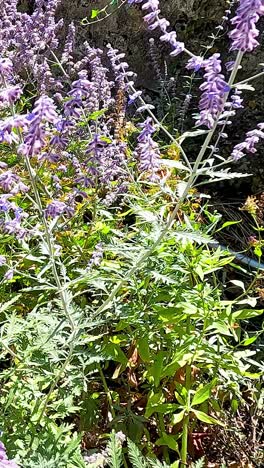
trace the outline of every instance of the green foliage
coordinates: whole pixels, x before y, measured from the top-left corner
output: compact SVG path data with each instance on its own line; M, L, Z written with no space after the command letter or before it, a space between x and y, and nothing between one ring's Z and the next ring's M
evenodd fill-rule
M166 150L161 161L164 180L154 183L140 174L130 153L134 143L133 136L124 130L121 141L127 145L127 192L111 204L105 202L104 187L97 184L84 188L83 195L76 202L76 212L72 217L58 216L50 221L37 203L38 198L46 204L52 183L53 165L41 164L27 173L12 148L1 147L5 160L12 166L17 164L23 180L28 179L33 195L19 195L22 207L28 213L27 226L40 228L40 237L16 239L6 233L0 238L0 255L5 257L7 262L0 265L1 280L0 381L0 416L1 438L11 456L24 468L98 468L102 466L121 468L129 463L135 468L180 468L191 462L188 446L189 435L203 432L211 425L219 426L218 430L224 430L240 411L248 411L252 420L260 419L263 408L263 393L261 385L264 370L261 340L263 329L257 322L263 313L253 286L245 280L233 269L230 282L225 277L233 267L234 256L212 246L215 233L235 223L229 220L219 228L220 215L210 212L210 206L201 201L196 191L196 178L207 176L210 182L241 176L226 170L215 171L210 161L201 159L189 169L177 158L168 160ZM90 124L99 127L113 120L106 108L80 117L77 130L85 130L68 143L67 152L77 158L82 158L90 140L86 134ZM112 0L100 10L92 9L91 20L99 21L121 6L123 1ZM71 192L73 174L71 166L63 181L63 194ZM205 136L208 132L197 130L184 133L177 139L182 143L189 138ZM228 295L227 287L230 283L240 290L237 297ZM91 262L99 244L103 251L99 262ZM262 244L259 240L254 252L260 259ZM195 468L205 466L202 459L191 465ZM10 268L14 274L10 279L5 277ZM161 141L161 148L168 148L168 141ZM115 188L116 180L110 180L110 190ZM106 143L112 142L107 135L101 139Z

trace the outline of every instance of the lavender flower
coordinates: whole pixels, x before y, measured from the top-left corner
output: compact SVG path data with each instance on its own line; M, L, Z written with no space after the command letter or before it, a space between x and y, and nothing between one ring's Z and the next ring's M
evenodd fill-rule
M196 72L200 70L200 68L203 68L206 62L204 58L200 56L195 56L188 60L186 67L186 69L190 70L194 70Z
M0 468L8 467L12 468L13 467L17 467L17 465L13 463L15 462L10 461L7 459L2 459L1 461L1 453L0 456ZM4 278L6 280L12 280L14 275L14 270L12 269L10 269L5 273Z
M260 123L257 125L258 129L255 129L246 133L246 137L245 141L241 143L236 145L233 150L231 155L236 162L238 160L245 156L245 153L252 153L252 154L256 153L257 149L255 147L258 142L262 139L264 139L264 123Z
M143 3L142 8L143 11L150 10L144 17L144 20L147 24L150 31L154 30L158 28L161 30L162 34L160 40L167 43L171 46L173 50L170 54L172 56L176 56L185 50L185 46L183 42L177 41L177 35L175 31L168 31L170 24L165 18L160 18L159 0L128 0L128 4L139 3Z
M6 264L6 257L2 255L0 255L0 266L2 266ZM1 455L1 444L0 446L0 457Z
M13 69L13 65L11 60L7 58L4 58L0 56L0 75L1 75L8 78L12 73Z
M16 102L19 97L20 97L22 93L22 89L17 85L13 86L8 86L1 90L0 91L0 107L3 107L7 105L10 105Z
M203 91L199 104L200 115L196 125L205 125L209 128L212 128L219 114L223 111L225 95L229 88L221 71L221 67L220 54L214 54L204 62L203 66L206 72L204 76L206 81L200 86L200 90Z
M112 90L114 83L108 79L107 75L108 71L102 64L101 55L102 57L103 51L98 48L94 48L90 47L88 43L85 43L85 52L87 56L89 63L91 78L92 83L93 81L93 95L94 96L90 95L90 101L94 98L93 111L102 108L109 108L113 103L112 94Z
M137 91L133 93L134 94L129 95L128 105L130 105L134 103L142 94L142 91Z
M76 29L73 22L71 22L69 26L67 35L64 48L61 59L61 63L63 64L65 63L69 65L73 65L73 52L75 43L75 39Z
M29 124L29 122L26 115L15 115L11 117L8 117L0 122L0 141L3 142L10 144L14 142L17 143L19 142L18 133L16 130L22 131L28 128Z
M91 258L88 263L87 268L87 270L89 270L94 266L99 266L101 263L103 259L103 250L102 243L98 243L95 247L94 251L92 254Z
M256 27L256 23L258 22L260 16L264 14L264 0L240 0L239 6L236 12L236 16L231 20L232 25L233 23L234 28L229 35L232 41L231 50L235 50L246 51L250 52L259 45L258 41L255 38L259 36L259 32Z
M58 120L58 116L56 110L55 105L52 99L47 96L43 95L36 102L32 114L28 116L29 122L29 129L27 133L24 138L24 143L21 144L19 148L19 152L24 155L30 156L34 156L39 154L45 145L45 141L47 134L46 123L51 123L55 124Z
M64 214L70 216L72 216L74 212L74 209L70 206L65 203L58 200L53 200L53 201L49 203L45 211L46 215L46 217L54 218L60 216Z
M20 192L23 193L27 192L30 189L21 181L20 177L15 174L10 170L1 173L0 176L0 185L3 190L12 194L16 194Z
M122 61L125 56L125 53L120 53L118 49L113 49L110 43L107 46L108 52L107 50L107 55L109 59L117 82L120 88L124 90L129 90L130 86L134 84L133 78L136 77L134 73L128 70L129 66L126 62Z
M160 154L159 150L158 145L152 138L152 134L155 133L156 129L153 124L151 118L147 118L144 123L140 124L142 130L137 139L138 143L136 149L136 155L139 160L139 170L141 171L150 173L149 177L151 181L152 180L157 180L157 174L156 174L160 167Z
M37 72L39 63L41 63L45 53L50 50L55 50L58 45L57 33L62 25L62 19L56 24L55 15L59 0L40 1L36 2L35 9L31 15L17 11L17 1L13 0L1 2L0 33L0 41L1 53L8 56L5 63L0 66L0 74L4 72L5 76L9 75L13 68L7 60L11 59L15 70L20 71L26 68L30 70L36 78L35 72Z

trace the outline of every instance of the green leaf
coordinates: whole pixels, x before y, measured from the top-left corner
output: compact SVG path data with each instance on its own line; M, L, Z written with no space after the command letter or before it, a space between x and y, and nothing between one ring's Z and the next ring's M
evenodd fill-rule
M153 377L155 387L158 387L160 383L160 380L163 367L164 352L163 351L159 351L152 366L150 367L148 371L148 375Z
M115 432L113 431L110 436L110 440L107 446L108 458L108 465L112 468L121 468L122 462L122 446L120 442L118 442Z
M235 320L243 320L252 318L263 314L263 309L260 310L256 309L244 309L233 313L232 316Z
M232 225L238 224L242 222L242 220L239 220L235 221L228 221L226 222L217 230L214 232L219 232L227 227L231 226Z
M18 294L9 301L2 304L1 302L0 305L0 313L2 313L9 309L8 308L20 299L21 295L22 294Z
M164 368L164 370L162 374L162 377L171 376L179 369L185 365L193 356L193 354L192 353L188 353L180 355L180 352L179 355L176 357L174 357L173 361L168 365Z
M191 405L192 406L198 405L202 403L208 399L210 397L211 393L212 386L214 385L214 382L211 382L197 390L193 398Z
M255 342L258 337L258 336L255 335L255 336L245 339L239 343L240 345L244 346L248 346L253 343Z
M154 413L156 412L156 407L164 402L164 397L161 391L157 392L159 393L154 393L152 390L149 395L145 412L145 417L148 418Z
M243 281L237 280L232 280L229 282L240 288L244 291L245 291L245 286Z
M129 439L127 440L128 450L128 454L129 460L134 468L147 468L148 465L137 446Z
M112 358L115 362L118 362L124 365L127 365L128 360L126 356L122 350L121 349L119 345L112 343L108 343L103 350L103 354L104 354L108 357Z
M207 327L206 331L210 331L211 330L216 331L220 334L230 336L232 336L232 334L228 326L223 322L217 321L219 322L214 322L213 324L208 327Z
M101 10L97 10L93 9L91 13L91 19L93 19L97 17L100 11Z
M175 425L182 421L182 420L184 417L185 413L185 409L183 410L179 413L177 413L173 414L171 421L172 424Z
M205 413L204 412L192 409L192 411L199 420L206 423L210 424L214 424L219 425L223 427L225 427L225 426L222 422L215 418L210 416Z
M262 250L260 245L257 245L254 249L254 254L259 258L263 257L262 256Z
M141 359L145 362L149 362L151 359L149 346L147 337L142 337L137 340L137 345L139 354Z
M166 446L175 451L178 452L178 444L176 440L175 441L175 436L170 435L163 433L161 438L158 439L155 443L155 445L160 446Z
M96 111L94 112L89 115L87 119L88 121L92 120L96 120L100 117L104 115L106 111L106 109L102 109L98 111ZM103 138L102 139L102 140L107 141L109 143L111 143L111 140L109 138L105 137Z
M160 161L162 165L167 166L165 167L175 168L180 170L184 170L190 172L190 171L182 162L175 160L165 159L161 159Z
M177 460L172 464L171 464L170 468L179 468L180 464L180 462L181 461Z

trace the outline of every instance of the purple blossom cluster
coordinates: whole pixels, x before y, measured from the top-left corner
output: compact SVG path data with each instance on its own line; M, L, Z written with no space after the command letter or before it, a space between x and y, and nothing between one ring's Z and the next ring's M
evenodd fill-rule
M0 228L3 233L13 235L20 240L24 238L30 232L23 227L22 223L24 219L28 216L20 207L16 205L16 203L10 200L12 194L2 194L0 197Z
M43 72L43 64L49 65L45 62L46 56L50 50L56 50L59 43L57 32L62 28L63 21L56 22L55 15L60 0L37 0L35 3L35 8L32 14L22 13L17 8L17 0L11 1L3 1L1 5L0 30L0 46L1 54L9 57L12 61L17 72L26 69L37 79L41 76L41 69Z
M11 61L7 58L0 56L0 109L12 106L20 97L22 93L22 90L20 86L16 84L14 84L12 79L13 65Z
M28 128L24 135L24 140L21 144L18 149L19 153L25 156L32 157L38 155L44 147L46 143L46 138L48 133L46 124L56 124L58 120L58 115L53 100L47 96L43 95L36 101L33 111L26 117L29 122Z
M135 153L139 161L139 170L143 172L148 172L150 180L154 181L158 179L157 173L160 168L160 153L158 145L153 139L152 136L156 131L151 118L147 118L144 123L138 125L142 128L142 129L137 139L138 142Z
M178 41L176 31L169 31L170 22L165 19L160 17L160 8L159 0L128 0L128 4L142 4L142 9L145 13L144 20L147 25L149 30L152 31L160 28L161 33L160 40L170 45L173 49L170 55L173 56L177 56L185 50L185 46L183 42Z
M75 44L76 34L76 30L75 26L73 22L71 22L68 28L68 31L63 51L61 58L61 63L67 65L67 69L73 67L74 63L74 59L73 55L74 55Z
M100 57L103 52L100 49L92 48L86 42L85 49L88 67L78 71L78 79L73 81L69 93L70 99L67 99L64 105L64 109L66 117L71 117L78 119L86 113L92 113L102 109L108 109L113 103L112 94L112 90L114 83L107 78L107 70L103 65Z
M223 74L221 73L222 69L220 57L219 53L214 54L208 59L202 61L193 58L189 63L189 69L193 68L197 68L198 65L205 69L205 82L201 84L200 89L202 91L202 95L200 99L199 106L200 114L196 125L206 125L210 130L214 125L224 108L224 102L226 93L230 90Z
M87 266L87 271L89 271L92 267L100 265L103 259L103 247L101 242L99 242L95 247L90 259Z
M237 9L235 17L231 21L234 28L229 35L232 41L231 50L239 50L244 52L246 51L250 52L259 45L259 43L256 38L259 36L259 32L256 26L256 24L261 16L264 15L264 0L240 0L239 5Z
M255 147L259 142L259 141L264 139L264 123L260 123L256 126L259 128L253 130L246 133L246 137L245 141L236 145L233 150L231 155L233 159L237 161L246 155L246 153L250 153L252 154L256 153L257 149Z

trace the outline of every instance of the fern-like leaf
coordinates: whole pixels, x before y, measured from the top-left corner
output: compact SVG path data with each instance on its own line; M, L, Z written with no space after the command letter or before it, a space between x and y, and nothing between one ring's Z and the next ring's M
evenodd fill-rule
M201 459L200 459L196 462L191 465L191 468L204 468L205 464L205 460L203 456Z
M113 431L110 437L110 440L107 446L107 450L109 458L108 461L110 468L121 468L122 460L122 447L121 443L117 440L115 432Z
M142 455L140 451L136 445L135 445L129 438L127 442L128 446L128 456L133 468L148 468L148 465L145 459Z
M150 467L153 468L170 468L170 465L169 465L164 462L163 463L161 462L157 459L152 459L148 458L147 460Z

